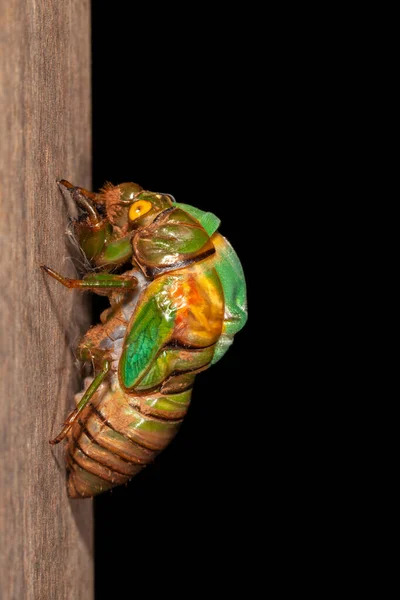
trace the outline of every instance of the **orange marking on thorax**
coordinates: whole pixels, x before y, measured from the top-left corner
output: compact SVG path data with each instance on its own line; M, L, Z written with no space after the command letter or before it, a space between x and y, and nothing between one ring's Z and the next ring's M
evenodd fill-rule
M182 328L187 322L189 311L193 313L198 311L196 305L200 306L202 302L202 298L198 290L195 277L191 275L182 280L178 280L176 285L171 291L171 299L175 302L177 307L178 307L176 319L176 327Z

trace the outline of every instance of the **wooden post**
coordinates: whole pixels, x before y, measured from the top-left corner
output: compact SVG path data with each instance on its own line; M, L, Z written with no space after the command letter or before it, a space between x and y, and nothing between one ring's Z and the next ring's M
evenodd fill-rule
M92 500L69 500L66 493L63 443L53 449L48 442L58 431L73 403L73 395L79 387L77 370L72 355L88 311L82 297L45 278L38 266L44 262L71 277L77 274L68 257L71 253L65 233L68 224L67 207L56 184L57 178L65 178L84 187L90 187L91 160L90 113L90 3L86 0L7 0L0 5L0 415L0 599L5 600L91 600L93 595L92 550Z

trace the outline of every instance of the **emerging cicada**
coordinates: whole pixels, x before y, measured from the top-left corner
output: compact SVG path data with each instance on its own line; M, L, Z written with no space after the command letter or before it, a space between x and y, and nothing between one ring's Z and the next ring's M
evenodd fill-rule
M108 296L111 306L101 314L101 323L88 330L78 348L78 359L93 362L95 371L82 392L76 396L77 406L68 417L59 435L49 443L55 444L67 437L68 494L71 498L91 497L128 481L165 448L175 435L188 409L195 376L219 360L232 342L234 334L242 328L247 318L245 281L239 259L228 241L217 232L220 221L215 215L175 201L170 195L146 191L133 182L107 186L96 194L62 180L59 184L62 190L70 193L83 213L73 223L75 237L93 270L81 280L67 279L45 265L40 268L67 287L91 291Z

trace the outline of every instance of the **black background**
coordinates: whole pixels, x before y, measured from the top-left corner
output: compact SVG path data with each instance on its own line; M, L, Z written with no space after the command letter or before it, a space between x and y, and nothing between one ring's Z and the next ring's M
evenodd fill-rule
M181 13L174 28L172 19L164 27L163 16L158 13L159 28L126 3L93 2L93 188L98 190L107 180L115 184L133 180L149 190L170 193L178 200L215 213L222 221L220 230L230 241L239 255L247 276L251 315L251 284L249 274L254 268L254 216L254 204L260 201L255 185L257 130L254 120L250 57L244 50L243 31L239 24L207 17L193 20ZM190 410L175 440L151 465L129 483L95 499L95 565L96 599L108 598L111 591L115 597L138 597L140 586L150 598L158 585L168 594L177 586L182 591L198 591L200 586L224 589L247 577L242 565L249 555L259 524L253 513L257 499L257 486L265 484L260 477L254 482L252 468L262 425L256 404L265 402L263 388L254 392L254 360L262 334L261 330L251 332L251 319L222 361L197 377ZM190 585L182 583L190 573Z

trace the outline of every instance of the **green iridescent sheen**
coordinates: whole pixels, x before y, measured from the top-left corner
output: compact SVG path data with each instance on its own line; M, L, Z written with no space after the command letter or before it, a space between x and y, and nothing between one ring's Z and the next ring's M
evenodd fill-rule
M81 247L85 254L88 259L91 260L95 258L99 255L103 248L105 242L106 236L106 230L107 229L103 228L96 231L91 231L80 243Z
M145 401L145 405L158 410L171 411L175 411L180 408L185 408L189 405L191 397L192 390L190 389L178 394L169 395L161 396L157 396L154 398L150 398Z
M154 360L158 352L167 341L174 328L175 314L168 297L168 290L169 280L165 280L160 283L155 282L147 288L145 296L136 313L132 329L128 334L125 341L124 348L120 363L120 374L123 385L128 389L132 388L145 373L148 367Z
M210 212L203 211L195 207L191 206L187 204L174 202L174 206L176 206L191 215L197 220L199 221L202 226L210 236L217 231L221 222L217 216Z
M222 284L224 292L225 304L231 316L225 322L225 332L234 336L245 325L247 318L246 285L242 267L237 255L228 241L224 237L224 244L219 249L218 255L215 262L215 267Z
M219 235L216 241L216 253L214 257L214 264L222 285L224 293L225 307L225 312L224 331L220 339L217 343L212 364L215 364L226 352L233 341L233 336L245 325L247 318L246 284L243 269L239 259L235 251L227 239ZM213 236L219 227L220 221L213 213L206 212L186 204L174 203L174 205L179 207L189 213L199 221L209 235Z
M244 327L247 320L246 284L242 267L238 257L233 248L226 238L219 236L218 241L216 239L217 251L214 264L224 290L225 308L224 330L216 345L215 353L212 362L213 365L224 355L232 343L235 334Z
M209 234L189 215L185 214L180 210L176 210L166 215L162 220L147 228L138 238L136 243L139 256L146 264L157 265L164 265L174 261L179 257L179 260L185 260L186 257L201 252L203 248L209 243ZM179 219L179 212L182 216L182 220Z
M170 348L164 349L159 355L147 373L136 388L140 390L153 387L163 382L173 371L189 371L198 369L206 365L212 360L214 352L214 346L185 353L182 349Z
M113 264L126 262L132 255L133 251L132 249L131 236L126 237L121 239L114 242L110 242L106 247L101 256L96 261L98 265L105 265L110 263Z

